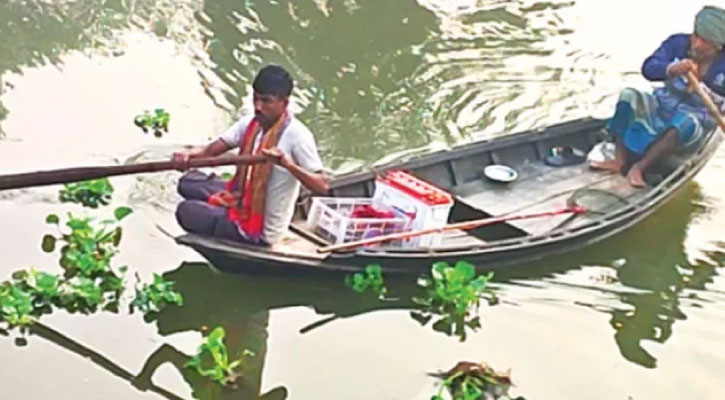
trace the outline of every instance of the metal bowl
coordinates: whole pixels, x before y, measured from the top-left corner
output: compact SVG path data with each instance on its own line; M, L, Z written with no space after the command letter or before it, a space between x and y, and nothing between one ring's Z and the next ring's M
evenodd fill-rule
M517 179L518 175L517 171L512 168L505 165L489 165L484 168L483 173L485 177L493 181L507 183L511 182Z

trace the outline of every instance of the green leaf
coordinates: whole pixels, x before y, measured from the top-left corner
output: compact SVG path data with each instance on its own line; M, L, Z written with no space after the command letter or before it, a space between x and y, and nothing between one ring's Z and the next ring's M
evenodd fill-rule
M432 271L431 269L432 276L434 280L441 280L445 279L445 270L451 267L445 262L437 262L432 265Z
M455 271L462 277L463 281L468 281L472 279L475 275L476 271L475 272L475 267L471 264L467 262L463 261L458 261L455 266Z
M366 266L365 271L368 275L375 276L381 276L382 272L382 267L378 264L371 264Z
M133 212L131 208L123 206L122 207L118 207L114 212L114 214L115 218L119 221L121 220Z
M59 222L59 217L55 214L49 214L46 218L46 223L53 224L58 224Z
M217 327L209 334L208 339L209 342L219 342L223 340L225 336L225 331L223 327L219 326L220 327Z
M254 357L255 355L255 353L254 352L250 350L245 348L242 353L242 357Z
M48 253L49 253L54 251L56 242L56 238L51 235L47 234L43 237L41 246L43 250L44 251Z
M120 226L115 228L112 242L114 246L118 247L120 243L122 236L122 229Z

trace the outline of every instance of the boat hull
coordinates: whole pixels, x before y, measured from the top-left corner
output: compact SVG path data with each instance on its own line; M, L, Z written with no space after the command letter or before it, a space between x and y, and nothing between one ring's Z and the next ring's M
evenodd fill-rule
M379 263L386 272L418 274L429 270L431 263L439 261L455 262L462 259L471 262L481 269L490 270L533 261L582 248L616 235L635 225L655 212L672 198L709 160L721 142L721 134L717 131L706 138L699 149L678 163L662 181L638 195L635 201L625 207L571 228L564 226L542 234L529 235L488 242L482 241L469 246L422 249L365 249L350 253L306 255L249 245L242 245L190 234L177 238L178 243L192 247L204 256L218 269L229 272L300 273L359 271L369 264ZM551 128L550 132L526 132L513 139L504 138L479 146L476 156L490 152L511 150L505 146L500 146L500 141L508 141L510 146L528 146L546 142L550 143L570 135L578 139L580 134L591 144L596 141L595 135L605 121L588 119ZM454 161L470 155L466 147L451 152L449 160L436 154L389 167L404 168L425 176L432 182L446 188L446 179L431 179L431 175L441 175L440 171L431 173L433 167L446 163L445 168ZM335 195L348 195L369 196L374 175L364 173L332 180ZM578 122L580 133L575 133ZM496 161L494 152L490 159Z

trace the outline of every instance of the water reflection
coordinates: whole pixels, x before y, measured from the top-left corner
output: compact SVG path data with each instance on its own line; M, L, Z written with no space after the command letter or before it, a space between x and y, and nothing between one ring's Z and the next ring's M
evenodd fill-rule
M684 244L687 226L698 208L692 203L701 197L697 186L691 185L687 188L689 193L681 195L668 206L670 212L658 214L658 225L657 234L638 235L624 250L628 256L627 263L617 270L617 278L624 286L642 290L620 294L619 299L625 306L612 307L610 324L616 331L614 336L621 353L626 359L649 368L656 368L656 358L644 348L644 341L652 341L664 344L672 335L674 322L688 318L682 308L682 298L689 289L706 290L705 285L713 281L713 277L716 273L715 265L700 263L692 264L687 260ZM723 261L723 255L710 254L713 260Z
M230 355L238 355L247 348L256 354L244 368L242 381L236 390L229 390L183 366L191 355L183 353L167 344L163 345L150 356L134 381L139 388L148 387L155 370L167 362L176 367L193 390L194 397L200 399L257 399L285 399L287 391L284 387L275 388L260 396L261 379L267 348L269 314L271 310L295 306L310 306L319 314L331 314L301 329L300 333L306 333L332 321L380 309L398 309L411 307L408 300L380 302L372 296L361 296L343 286L339 276L312 279L300 277L268 277L238 276L215 273L205 264L184 263L177 269L164 274L164 278L175 282L178 290L184 294L185 302L184 307L169 307L159 314L154 322L163 336L181 332L197 331L201 332L222 325L227 333L226 341ZM392 280L398 294L405 299L409 299L410 285L397 284Z
M718 263L689 262L683 245L689 224L702 210L696 205L701 197L699 187L695 184L688 184L663 209L626 233L580 251L547 260L516 270L499 273L497 278L502 281L515 282L522 278L528 282L537 278L558 285L564 285L580 290L595 290L603 294L594 301L583 301L580 292L572 302L611 315L609 323L614 331L614 338L622 356L632 362L648 368L657 367L656 359L646 348L646 340L664 344L671 336L675 322L687 319L682 306L683 297L697 301L697 295L688 293L692 290L704 290L717 273L716 269L725 259L725 255L718 253L709 253L710 259ZM599 270L592 274L587 271L588 267L581 267L582 260L586 260L587 265L601 265L605 272Z
M192 389L192 395L198 399L250 399L281 400L287 398L287 390L283 387L275 388L260 396L261 379L267 345L269 313L264 310L253 314L239 314L232 320L227 320L222 324L227 332L227 336L225 340L231 360L235 360L239 358L244 350L251 350L255 355L242 365L240 372L241 376L233 385L226 387L200 375L196 371L184 366L192 355L185 354L168 344L164 344L152 353L147 359L141 371L133 380L135 386L141 390L145 390L152 386L152 377L157 368L166 363L173 365Z
M37 322L31 326L31 334L41 337L54 343L76 354L89 360L95 364L111 373L117 377L137 386L137 377L103 355L90 348L39 322ZM150 391L170 400L181 400L181 398L163 388L159 387L149 381L142 389Z

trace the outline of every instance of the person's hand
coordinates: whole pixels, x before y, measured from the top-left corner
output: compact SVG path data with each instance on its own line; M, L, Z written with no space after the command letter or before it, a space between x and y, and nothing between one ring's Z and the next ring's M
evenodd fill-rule
M172 163L177 170L181 171L185 171L189 169L190 165L191 151L186 150L188 151L174 152L172 156Z
M288 157L280 149L275 147L276 148L264 149L263 148L262 153L268 161L275 164L283 167L288 168L290 164Z
M231 207L235 205L237 201L237 197L228 191L224 190L223 191L217 192L213 194L209 197L208 202L212 205L226 207Z
M689 59L684 59L679 61L671 63L667 68L667 72L668 76L673 76L677 75L681 76L686 75L690 72L693 72L698 77L698 65L693 60Z

